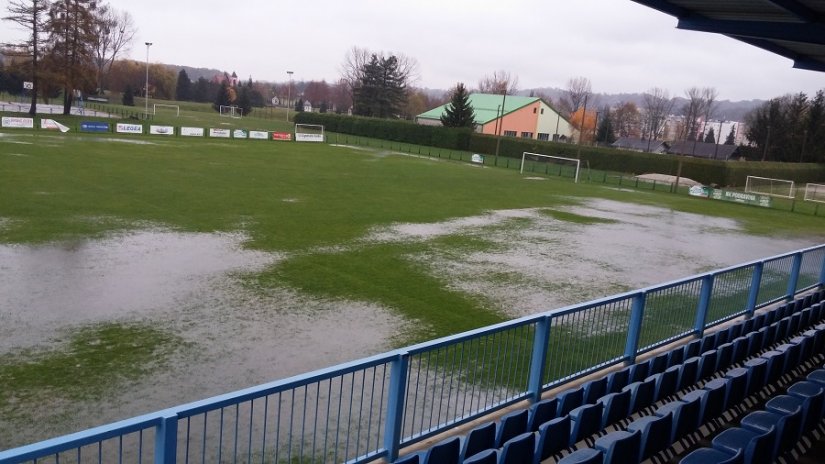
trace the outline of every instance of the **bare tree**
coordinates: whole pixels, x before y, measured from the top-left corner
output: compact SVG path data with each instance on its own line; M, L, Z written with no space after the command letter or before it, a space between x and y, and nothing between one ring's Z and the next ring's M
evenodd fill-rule
M592 94L592 89L590 80L585 77L576 77L568 80L567 85L567 95L570 105L571 113L575 112L583 106L585 100L589 98Z
M121 52L127 52L136 33L136 29L131 15L127 12L119 12L108 5L103 5L97 11L97 21L95 25L96 40L93 45L94 51L94 62L97 72L97 86L98 92L102 93L104 89L104 76Z
M700 125L711 117L716 105L716 100L718 96L716 89L707 87L703 88L692 87L684 91L688 100L682 108L682 115L684 118L683 130L679 137L685 140L695 140L699 137Z
M665 120L672 110L675 102L670 96L668 91L657 87L653 87L644 93L644 131L648 140L657 140L661 137L664 130Z
M29 114L33 116L36 112L39 84L39 65L42 49L45 45L44 20L44 14L50 7L48 0L9 1L8 11L10 15L2 18L17 24L31 32L29 37L25 42L14 44L8 44L13 54L29 58L31 65L31 76L33 86L31 90L31 102Z
M495 94L503 94L514 95L518 90L518 77L510 74L509 72L502 70L492 72L492 75L486 75L478 83L478 93Z

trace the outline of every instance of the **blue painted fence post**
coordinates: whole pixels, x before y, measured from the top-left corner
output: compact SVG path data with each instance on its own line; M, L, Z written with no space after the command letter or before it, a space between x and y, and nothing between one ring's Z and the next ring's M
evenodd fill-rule
M786 294L786 300L789 301L793 299L796 293L800 272L803 256L801 252L794 254L794 256L791 271Z
M387 451L386 462L392 462L396 460L399 454L405 404L407 377L410 353L402 353L391 363L390 382L388 394L387 417L385 426L384 447Z
M697 313L695 322L694 331L697 337L702 337L707 321L707 316L709 309L715 277L713 274L709 274L703 277L701 291L697 309Z
M642 292L637 294L633 297L630 320L628 329L628 333L624 355L624 359L627 364L631 364L635 362L641 331L644 313L644 309L646 300L646 293Z
M164 413L160 424L156 425L155 436L155 464L172 464L176 463L177 449L178 421L177 414L173 412Z
M538 402L541 398L543 386L543 381L548 352L550 328L551 324L551 320L550 316L546 316L537 321L535 331L532 350L530 371L528 382L528 390L532 402Z
M819 285L821 286L825 286L825 255L823 255L822 265L819 280Z
M764 262L759 262L755 264L753 275L746 308L745 308L747 317L751 317L755 310L762 278L762 275L764 266Z

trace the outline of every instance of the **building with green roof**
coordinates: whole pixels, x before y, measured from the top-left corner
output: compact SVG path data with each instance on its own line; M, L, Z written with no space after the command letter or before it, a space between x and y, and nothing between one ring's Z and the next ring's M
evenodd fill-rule
M576 138L577 131L568 121L549 105L538 97L528 97L524 96L474 93L469 95L469 101L474 110L476 131L483 134L511 136L545 141L552 140L572 140ZM416 123L430 125L441 125L440 119L449 103L447 103L416 116ZM502 112L502 103L505 108Z

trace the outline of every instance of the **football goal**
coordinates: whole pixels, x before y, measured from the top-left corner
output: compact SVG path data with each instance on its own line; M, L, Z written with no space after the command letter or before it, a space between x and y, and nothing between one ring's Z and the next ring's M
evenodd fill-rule
M578 182L580 173L580 160L578 159L533 153L527 152L523 152L520 169L520 173L539 173L549 175L554 175L573 178L576 183Z
M237 106L230 106L220 105L219 110L221 117L241 118L243 115L243 109Z
M171 110L175 111L176 118L180 116L180 110L179 105L163 104L153 104L153 114L157 116L158 108L163 108L161 109L167 108Z
M324 125L300 124L295 124L295 141L302 142L325 142L324 133Z
M793 181L789 180L769 178L754 176L747 176L745 188L745 192L749 193L753 193L785 198L795 198L795 185Z
M806 183L805 194L804 200L809 201L821 203L825 203L825 185L822 184Z

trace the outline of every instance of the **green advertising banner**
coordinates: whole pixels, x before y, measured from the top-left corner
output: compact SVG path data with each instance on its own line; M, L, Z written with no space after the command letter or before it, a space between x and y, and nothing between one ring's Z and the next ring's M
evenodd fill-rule
M710 198L717 200L727 201L741 203L763 207L771 207L771 197L766 195L717 189L712 189L710 193Z

